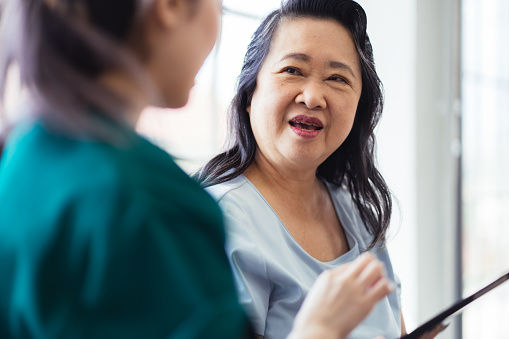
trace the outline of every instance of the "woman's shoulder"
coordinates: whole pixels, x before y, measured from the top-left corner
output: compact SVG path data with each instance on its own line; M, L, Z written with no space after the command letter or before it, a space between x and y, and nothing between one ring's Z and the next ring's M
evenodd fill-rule
M10 140L0 168L0 218L19 225L24 222L27 233L34 224L54 229L55 234L63 224L89 225L83 229L91 234L106 232L117 225L130 225L115 232L121 238L120 233L146 226L158 228L172 224L182 235L185 231L191 237L200 228L209 236L214 235L221 244L224 234L221 223L221 212L211 197L175 163L167 153L140 137L134 139L132 143L116 146L94 140L84 140L53 134L40 126L34 125L11 134L14 139ZM22 219L20 212L26 208L28 195L30 197L31 213ZM190 228L191 223L197 227Z
M242 192L250 189L248 180L242 175L238 176L225 182L224 182L206 187L205 189L215 200L219 202L225 198L230 197L236 195L241 195L246 194Z
M263 234L263 229L260 225L266 226L278 221L270 206L259 192L249 180L245 176L241 175L226 182L214 185L206 188L207 192L215 199L220 207L225 218L225 224L227 232L253 232Z
M245 176L241 174L233 179L222 183L211 186L206 189L209 194L216 200L227 220L228 225L228 220L232 218L236 220L241 219L247 223L253 223L262 219L273 217L273 213L271 208L264 198L256 188Z
M149 187L146 183L154 177L149 170L143 170L155 164L145 163L139 154L145 153L140 147L133 144L117 146L88 138L75 138L57 133L37 122L18 126L11 135L7 144L0 169L0 186L2 194L13 205L22 199L28 191L43 211L45 205L51 204L52 210L69 208L70 204L80 206L84 203L96 201L95 205L102 210L115 203L117 198L127 199L136 188L142 185ZM145 151L149 147L144 145Z

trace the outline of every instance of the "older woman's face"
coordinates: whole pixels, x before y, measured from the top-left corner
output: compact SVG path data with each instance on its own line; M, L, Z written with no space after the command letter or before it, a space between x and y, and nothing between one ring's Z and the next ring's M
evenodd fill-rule
M252 129L258 146L258 154L274 164L316 168L343 143L351 130L362 88L361 69L358 55L350 32L340 24L332 20L308 18L283 19L273 39L270 51L257 77L257 84L250 107L248 107Z

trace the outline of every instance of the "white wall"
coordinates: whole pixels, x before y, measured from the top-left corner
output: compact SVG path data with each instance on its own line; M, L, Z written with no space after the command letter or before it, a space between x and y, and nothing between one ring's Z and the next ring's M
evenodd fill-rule
M411 330L446 307L455 299L455 222L456 158L451 154L456 132L455 128L454 103L456 69L454 37L455 31L455 0L358 0L368 13L368 30L374 49L378 73L384 84L386 101L383 117L378 129L378 157L380 168L390 187L399 201L400 210L395 209L389 246L394 267L403 282L403 308L407 329ZM454 329L448 329L440 338L454 338Z
M403 311L408 328L416 327L418 314L417 283L416 210L416 190L415 149L416 145L415 108L415 74L416 34L415 19L416 13L414 0L362 0L358 2L364 7L368 17L368 32L373 46L377 70L385 89L385 103L383 115L377 132L378 144L378 159L381 171L389 186L399 201L395 206L389 241L389 247L394 267L402 282Z

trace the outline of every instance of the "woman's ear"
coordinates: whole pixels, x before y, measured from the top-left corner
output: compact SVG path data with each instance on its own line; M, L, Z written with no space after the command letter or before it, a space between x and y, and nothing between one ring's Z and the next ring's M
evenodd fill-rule
M153 23L160 25L162 28L171 29L179 25L184 18L187 18L189 9L189 0L154 0L154 2L151 11L151 20L153 20Z

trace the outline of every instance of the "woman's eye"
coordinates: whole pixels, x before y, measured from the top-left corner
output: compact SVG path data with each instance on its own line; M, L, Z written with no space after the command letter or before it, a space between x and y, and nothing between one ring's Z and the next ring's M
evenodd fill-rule
M295 68L289 67L285 69L284 72L285 72L289 74L300 74L300 72Z
M336 76L332 76L327 79L329 80L338 82L342 82L347 83L347 81L342 77Z

